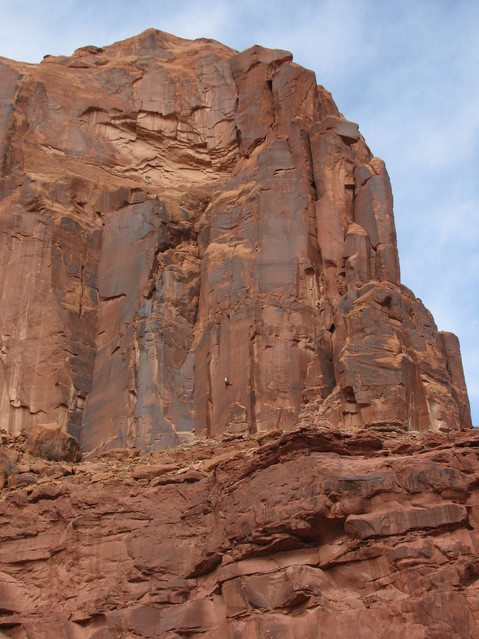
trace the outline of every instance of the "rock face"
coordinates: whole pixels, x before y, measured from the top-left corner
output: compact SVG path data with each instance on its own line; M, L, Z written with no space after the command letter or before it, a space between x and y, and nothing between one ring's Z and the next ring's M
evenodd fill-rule
M70 57L46 57L39 66L0 60L0 342L0 427L11 434L32 433L34 428L53 423L80 441L83 452L130 447L149 452L203 436L263 432L323 418L348 430L361 428L446 431L471 427L470 415L457 338L438 332L429 312L400 281L390 182L383 162L371 154L355 124L344 119L313 73L293 63L291 53L254 47L240 54L211 40L186 41L154 30L106 48L84 47ZM225 375L233 384L225 389Z
M4 452L9 457L8 482L0 502L0 636L15 639L129 639L135 638L190 639L374 639L479 638L479 437L478 433L377 435L366 429L344 434L326 425L240 439L209 440L128 460L131 451L106 451L98 461L74 465L35 460L4 436Z

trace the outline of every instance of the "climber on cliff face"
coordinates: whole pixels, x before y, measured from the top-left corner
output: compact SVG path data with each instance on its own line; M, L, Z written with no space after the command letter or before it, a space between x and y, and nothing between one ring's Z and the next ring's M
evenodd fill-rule
M225 383L225 389L232 385L232 384L229 380L227 376L226 376L224 381Z

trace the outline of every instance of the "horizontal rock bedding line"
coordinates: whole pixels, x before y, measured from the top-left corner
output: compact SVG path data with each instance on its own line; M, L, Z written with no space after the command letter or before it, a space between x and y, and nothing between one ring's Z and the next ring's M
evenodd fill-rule
M99 459L68 464L34 457L21 439L2 436L12 473L0 496L0 629L6 636L41 639L49 633L69 639L101 637L263 637L275 632L287 637L404 637L405 628L413 636L473 636L477 621L478 537L479 434L473 431L452 435L391 433L374 438L368 430L349 436L324 424L263 437L226 436L134 458L128 450L111 451ZM35 483L14 482L26 472L35 476Z

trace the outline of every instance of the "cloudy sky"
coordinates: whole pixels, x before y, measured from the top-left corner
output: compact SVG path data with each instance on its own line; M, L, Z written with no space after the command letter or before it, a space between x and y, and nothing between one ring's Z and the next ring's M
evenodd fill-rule
M297 63L314 70L320 83L330 90L341 112L349 119L357 122L373 153L385 160L392 181L402 280L430 308L440 329L455 332L459 337L475 426L479 423L479 0L243 0L0 0L0 55L22 61L39 62L45 54L66 55L87 44L107 45L153 27L187 38L210 37L240 51L254 44L291 50Z

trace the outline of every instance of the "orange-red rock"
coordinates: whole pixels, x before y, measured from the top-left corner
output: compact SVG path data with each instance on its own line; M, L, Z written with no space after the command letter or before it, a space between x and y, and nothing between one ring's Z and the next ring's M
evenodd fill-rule
M53 423L79 440L84 453L131 447L146 452L207 436L263 432L323 418L346 429L458 430L470 427L470 416L457 339L438 332L430 314L400 281L390 184L384 163L370 153L355 123L345 121L312 72L295 65L289 52L254 47L241 54L211 40L186 41L151 29L137 37L104 48L84 47L69 57L47 57L39 66L0 60L0 427L12 434L32 434L38 424ZM225 375L233 384L225 389Z
M57 462L40 471L22 447L11 438L5 438L5 451L17 455L17 470L29 464L37 483L3 489L0 504L0 633L8 638L119 639L146 637L209 639L278 637L310 639L380 639L478 637L479 619L479 435L474 431L434 436L394 434L373 437L369 430L346 434L325 423L276 434L260 446L263 437L211 440L134 459L106 458L74 465L74 474L66 474Z
M240 54L212 40L186 41L151 29L139 36L105 48L85 47L69 57L48 57L38 66L0 59L0 637L19 639L127 639L147 637L207 639L409 639L479 637L479 437L473 432L457 337L438 332L430 313L400 281L391 189L385 165L369 151L356 124L342 118L328 92L285 51L254 47ZM79 463L74 438L79 439L84 457Z
M78 441L72 436L66 433L56 424L44 424L37 427L32 435L31 452L35 455L53 461L69 461L74 462L79 461L81 456Z

